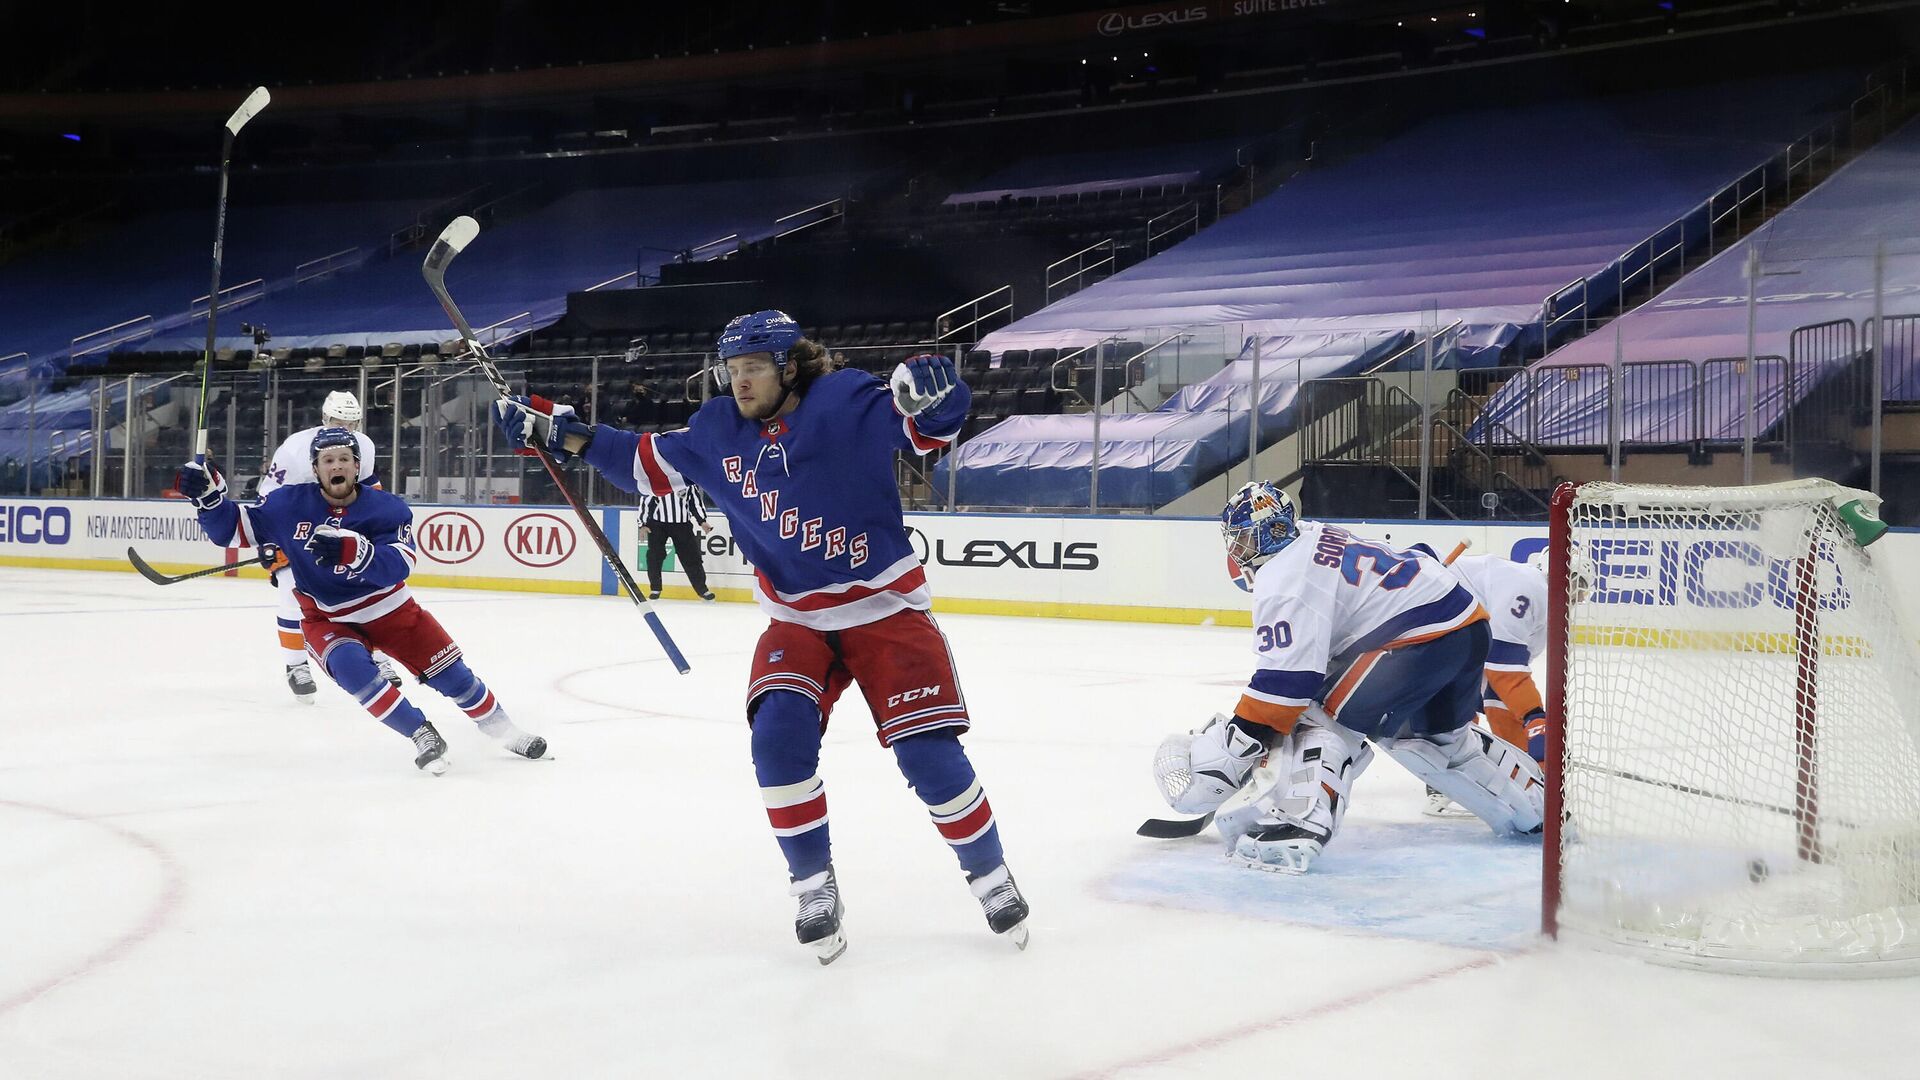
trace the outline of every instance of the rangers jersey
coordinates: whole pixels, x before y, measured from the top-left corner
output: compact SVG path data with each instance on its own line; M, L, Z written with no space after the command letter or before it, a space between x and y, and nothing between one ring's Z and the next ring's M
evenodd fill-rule
M896 408L890 389L876 375L842 369L814 379L792 413L765 423L743 417L731 397L708 401L680 431L636 434L598 425L585 459L623 490L663 495L697 483L727 516L735 541L756 572L756 598L768 616L826 632L867 624L904 610L931 608L923 567L907 538L894 473L895 451L923 454L948 444L964 423L965 408L958 410L949 430L928 431ZM952 391L966 404L971 394L963 382Z
M1302 520L1297 538L1258 569L1253 583L1256 669L1235 711L1241 717L1288 733L1301 713L1318 699L1329 671L1343 668L1361 654L1420 643L1488 618L1474 597L1438 560L1366 541L1333 524Z
M276 450L267 469L258 482L257 496L263 499L278 488L291 485L315 483L316 479L312 467L311 444L315 434L322 427L310 427L288 436ZM360 468L359 478L362 482L373 480L376 464L376 447L368 435L355 431Z
M230 499L198 515L202 527L212 541L223 546L277 544L286 556L304 618L346 623L369 623L399 608L412 599L406 581L417 560L412 524L412 512L404 500L362 482L352 505L339 510L328 504L317 483L296 484L277 489L258 504L243 506ZM372 560L358 573L349 573L344 567L321 565L305 546L317 526L328 524L361 534L375 546Z

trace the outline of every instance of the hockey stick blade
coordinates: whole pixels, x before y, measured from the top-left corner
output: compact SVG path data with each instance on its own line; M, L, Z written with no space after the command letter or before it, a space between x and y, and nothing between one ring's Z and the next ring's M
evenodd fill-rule
M231 134L237 136L244 126L270 103L271 95L265 86L255 88L229 118L225 126Z
M264 550L254 559L228 564L223 564L205 568L180 575L168 575L159 571L144 560L134 548L128 547L126 554L129 561L136 571L148 580L158 585L168 585L197 578L234 571L248 565L258 564L264 567L271 564L273 557Z
M474 362L479 366L502 399L512 395L510 386L481 343L446 287L445 276L449 264L476 238L480 227L471 217L461 216L448 225L434 243L422 264L423 277L462 339ZM640 612L652 633L679 673L690 673L690 665L593 515L567 483L555 459L543 447L533 447L546 472L600 553L604 561Z
M1212 823L1214 813L1210 811L1200 817L1187 820L1149 819L1143 822L1136 831L1139 836L1160 839L1170 839L1190 837L1198 835Z

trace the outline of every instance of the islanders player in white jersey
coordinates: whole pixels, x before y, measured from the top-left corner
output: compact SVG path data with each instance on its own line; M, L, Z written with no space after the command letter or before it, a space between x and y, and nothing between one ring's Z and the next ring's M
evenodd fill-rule
M1545 574L1539 567L1490 554L1458 558L1448 566L1488 613L1491 641L1483 676L1482 709L1489 730L1505 742L1521 747L1538 763L1545 757L1545 714L1543 698L1532 676L1532 660L1544 654L1547 634L1547 599ZM1466 813L1443 794L1429 786L1426 814L1437 817L1461 816ZM1412 549L1433 556L1433 550L1420 543Z
M1156 755L1155 772L1163 794L1177 811L1212 812L1236 859L1260 869L1303 873L1334 838L1347 809L1352 785L1373 759L1371 742L1503 834L1537 833L1542 823L1544 784L1536 764L1517 748L1473 728L1490 638L1486 611L1437 558L1367 542L1332 524L1296 520L1291 498L1269 482L1251 482L1234 495L1222 514L1230 562L1253 575L1255 671L1231 717L1220 717L1197 733L1169 736ZM1262 782L1225 807L1266 758Z
M890 384L859 370L843 370L784 313L763 311L733 319L716 344L732 397L708 401L681 431L639 434L579 423L569 408L524 398L502 399L496 415L510 443L540 445L561 458L580 455L618 488L663 496L697 483L727 516L737 544L756 570L756 597L771 621L755 648L745 705L756 777L799 904L795 933L826 964L844 951L840 895L831 860L826 799L818 765L824 727L836 700L857 683L877 724L877 733L958 859L991 929L1025 947L1028 906L1008 870L991 808L958 737L971 723L946 640L933 619L924 571L906 535L894 475L895 452L926 453L949 444L964 424L971 394L949 357L922 354L898 366Z
M378 721L412 741L416 766L437 775L447 770L446 742L424 715L378 672L370 651L377 647L393 656L473 719L482 731L522 757L539 758L547 742L516 727L488 688L465 664L461 651L438 622L413 599L406 582L417 559L412 530L412 512L403 500L362 481L357 439L345 429L323 428L313 437L310 452L315 482L282 486L256 505L241 506L228 499L225 478L209 465L191 462L182 467L175 487L195 505L202 529L215 544L276 545L287 554L306 648L328 674Z
M379 486L375 476L375 448L371 439L361 432L364 411L355 395L345 390L330 392L321 405L322 425L301 430L289 435L275 451L257 485L257 498L263 499L283 486L316 482L309 455L313 436L324 427L343 428L355 434L360 464L359 480ZM278 591L277 630L288 685L299 702L312 704L316 690L300 629L301 611L294 594L293 574L287 571L287 556L283 550L269 567L270 579ZM377 658L383 675L397 688L400 681L385 658Z

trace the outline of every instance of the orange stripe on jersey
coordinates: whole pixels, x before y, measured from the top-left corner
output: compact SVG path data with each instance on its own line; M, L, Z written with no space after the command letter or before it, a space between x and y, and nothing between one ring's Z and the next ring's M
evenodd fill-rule
M1362 654L1348 669L1324 701L1324 708L1329 715L1337 717L1339 710L1366 676L1378 663L1385 654L1385 649Z
M1272 728L1282 735L1290 733L1305 710L1305 706L1281 705L1242 695L1233 713L1242 719Z
M267 569L269 573L273 573L288 567L289 562L284 550L276 549L275 557L272 563ZM298 642L295 646L299 646Z
M1512 714L1516 717L1523 717L1532 712L1543 707L1542 697L1529 672L1487 669L1484 674L1489 685Z
M1494 736L1514 746L1523 748L1527 745L1525 728L1513 713L1501 706L1491 706L1486 709L1485 714L1489 728Z
M1421 634L1399 638L1391 642L1383 648L1395 649L1436 639L1454 631L1481 622L1489 621L1489 617L1484 608L1476 604L1470 616L1454 626Z

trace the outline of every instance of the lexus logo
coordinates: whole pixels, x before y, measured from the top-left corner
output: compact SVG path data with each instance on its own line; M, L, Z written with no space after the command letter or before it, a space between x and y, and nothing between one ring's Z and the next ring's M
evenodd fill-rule
M1097 29L1100 35L1110 37L1119 35L1126 30L1126 19L1120 12L1111 12L1099 18L1097 22Z

